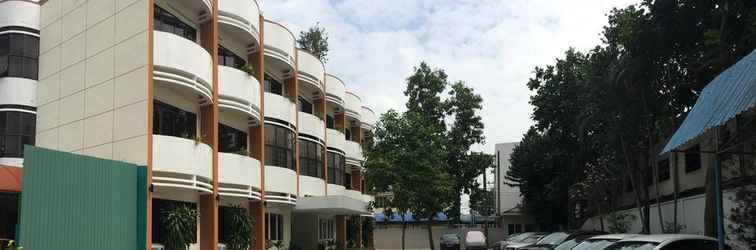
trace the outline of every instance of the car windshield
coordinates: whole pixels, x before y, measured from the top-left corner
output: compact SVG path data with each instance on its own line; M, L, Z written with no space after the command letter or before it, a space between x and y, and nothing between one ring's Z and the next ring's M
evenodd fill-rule
M508 241L513 242L520 242L522 241L528 237L534 234L532 233L523 233L521 234L515 235L509 238Z
M647 242L630 241L626 242L619 242L615 244L609 246L606 250L651 250L655 248L658 244L659 243Z
M441 239L444 240L450 241L454 241L459 240L458 236L454 234L444 234L446 235L442 235Z
M573 248L575 246L579 244L581 240L576 239L572 239L572 240L567 241L560 244L555 248L553 249L556 250L569 250Z
M521 241L519 242L524 243L533 243L538 241L542 236L543 235L532 235L527 237Z
M557 245L563 242L568 236L568 234L560 232L556 232L558 233L553 233L548 235L539 241L538 242L537 244L542 244Z
M605 248L611 244L617 241L618 240L608 239L598 239L594 240L588 240L584 241L573 248L571 249L574 250L601 250Z

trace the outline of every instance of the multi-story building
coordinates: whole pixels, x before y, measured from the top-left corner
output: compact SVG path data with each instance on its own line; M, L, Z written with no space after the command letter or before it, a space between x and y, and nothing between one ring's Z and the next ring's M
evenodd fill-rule
M510 160L510 156L518 143L516 142L510 142L508 143L499 143L495 144L495 151L494 192L494 211L498 218L498 223L505 231L508 234L530 231L535 229L533 219L525 214L522 208L522 197L521 199L519 188L507 185L506 175L511 166Z
M147 166L150 189L148 197L148 243L161 244L160 225L164 210L182 204L197 208L200 215L193 249L215 249L222 240L225 227L219 219L230 206L239 206L247 210L255 220L255 238L294 244L307 249L316 249L320 241L332 239L346 246L348 225L362 225L348 221L362 221L372 197L363 193L362 143L370 134L376 118L374 112L363 104L359 96L349 91L344 81L326 71L325 65L315 56L297 47L295 36L286 27L263 16L260 4L254 0L162 0L32 1L11 0L0 2L0 60L13 59L0 79L0 121L19 126L22 130L0 130L0 137L5 145L0 164L22 166L21 144L35 144L41 147ZM266 249L264 240L255 240L253 249ZM4 47L12 47L8 57L3 57Z

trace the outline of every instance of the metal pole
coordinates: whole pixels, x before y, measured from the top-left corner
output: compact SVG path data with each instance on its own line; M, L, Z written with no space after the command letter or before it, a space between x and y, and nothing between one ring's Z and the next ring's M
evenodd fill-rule
M714 178L716 206L716 212L718 247L719 250L725 250L725 235L724 228L722 199L721 178L721 169L719 155L718 153L714 153ZM715 129L715 143L717 151L719 150L719 142L718 129Z

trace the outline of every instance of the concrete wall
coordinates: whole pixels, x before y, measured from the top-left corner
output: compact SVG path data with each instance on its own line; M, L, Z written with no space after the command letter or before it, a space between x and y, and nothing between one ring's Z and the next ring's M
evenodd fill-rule
M147 113L148 0L124 0L70 1L50 0L41 6L41 16L40 65L38 95L37 146L144 165L146 164L147 130Z
M517 144L518 143L515 142L511 143L499 143L495 145L495 150L494 157L498 157L497 164L495 168L494 176L495 182L494 180L495 205L495 211L499 214L515 207L521 203L520 193L518 188L508 186L504 184L506 173L509 169L511 165L509 160L512 151Z

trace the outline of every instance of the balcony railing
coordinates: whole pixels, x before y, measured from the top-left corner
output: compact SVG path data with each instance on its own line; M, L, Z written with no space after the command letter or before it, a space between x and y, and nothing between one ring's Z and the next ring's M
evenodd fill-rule
M351 92L347 91L345 95L345 103L344 107L346 115L351 117L357 120L361 120L361 116L362 108L361 101L360 97L355 94Z
M295 202L297 198L293 198L297 193L297 173L293 170L287 168L272 166L265 166L265 184L266 196L270 202L270 198L281 201L283 203Z
M344 195L346 189L344 186L333 184L328 184L327 186L328 190L328 194L329 196Z
M317 137L318 139L325 140L325 125L324 121L317 117L309 113L299 112L299 123L298 127L299 129L299 133L301 133Z
M153 135L153 181L155 186L190 189L206 193L212 193L212 148L208 145L194 140L171 136L157 135Z
M308 84L315 88L319 89L320 91L324 91L324 84L325 68L323 63L315 56L305 50L299 49L298 52L298 67L299 73L298 75L300 83Z
M257 1L253 0L219 0L218 3L218 20L220 24L227 25L240 30L246 34L255 45L259 43L259 18L260 10Z
M220 195L246 198L251 199L260 199L261 177L260 161L250 157L233 153L219 153L218 157L219 163L219 180L220 184L219 191Z
M265 55L280 61L288 65L290 69L294 69L295 55L295 47L296 47L294 35L285 27L278 23L267 20L266 19L264 25L265 33Z
M260 84L255 78L240 70L231 67L223 66L219 66L219 107L237 111L244 113L260 121L260 115L259 111L260 103Z
M326 187L324 179L309 176L301 175L300 178L300 191L301 195L317 196L321 196L325 195L325 191Z
M338 149L344 151L345 149L345 137L343 133L337 130L333 129L327 129L327 147Z
M371 130L374 128L377 121L375 113L371 108L364 106L362 106L361 119L362 128L366 129Z
M345 93L345 86L342 80L334 76L327 73L326 78L326 100L335 104L343 107L344 103Z
M265 110L265 116L288 122L288 123L292 124L296 124L296 108L294 103L287 98L279 95L265 92L264 94Z
M358 165L364 160L361 146L359 143L352 141L346 140L345 143L346 162L351 164Z
M184 38L170 33L159 31L154 31L154 57L153 61L154 65L154 79L158 82L162 82L175 85L189 89L201 96L209 102L212 102L212 60L210 55L207 51L197 44Z

